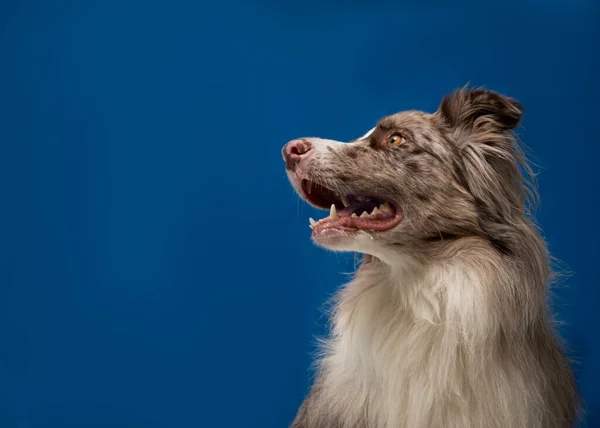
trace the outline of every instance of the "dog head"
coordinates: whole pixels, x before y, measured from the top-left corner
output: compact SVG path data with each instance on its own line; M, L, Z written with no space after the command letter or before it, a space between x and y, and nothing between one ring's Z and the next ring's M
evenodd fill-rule
M519 102L488 90L463 88L443 98L438 110L432 114L416 111L405 111L385 117L363 136L349 143L319 138L302 138L287 142L282 151L288 176L294 188L302 198L312 205L329 211L329 215L317 222L311 220L312 238L317 244L333 250L354 251L380 256L387 251L400 248L418 250L440 240L476 235L488 239L502 251L510 251L510 237L506 227L517 217L524 216L530 187L521 172L527 167L513 132L520 122L523 110Z

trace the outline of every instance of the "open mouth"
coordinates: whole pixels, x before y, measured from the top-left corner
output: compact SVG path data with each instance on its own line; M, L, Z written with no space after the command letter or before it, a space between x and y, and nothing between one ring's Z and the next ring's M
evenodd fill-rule
M326 230L335 229L347 232L354 232L359 230L376 231L381 232L392 228L402 221L401 210L394 202L375 196L348 194L350 195L343 195L307 179L303 179L301 185L304 198L310 203L318 208L329 209L329 216L317 221L310 219L310 226L313 231L313 236Z

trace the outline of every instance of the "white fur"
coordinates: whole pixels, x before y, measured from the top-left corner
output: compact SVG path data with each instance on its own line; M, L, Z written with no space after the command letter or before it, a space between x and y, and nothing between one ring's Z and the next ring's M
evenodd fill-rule
M371 129L361 137L357 140L363 140L367 138L373 133L376 128L377 127L374 127Z
M343 415L345 426L351 427L364 418L364 410L368 409L368 427L394 428L475 427L541 427L540 419L531 414L531 401L541 398L527 395L534 387L520 388L518 393L510 389L519 385L519 380L486 360L485 335L494 329L494 321L481 292L484 280L466 263L422 265L406 255L395 258L394 264L364 270L342 292L334 315L332 338L324 343L324 356L321 362L322 389L321 402L329 404L331 413ZM490 408L489 402L495 402L496 406ZM464 326L474 327L465 331Z

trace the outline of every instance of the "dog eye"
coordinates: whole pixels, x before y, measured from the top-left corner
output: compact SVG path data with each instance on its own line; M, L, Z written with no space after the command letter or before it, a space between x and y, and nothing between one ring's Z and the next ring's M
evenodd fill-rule
M387 144L392 145L401 145L405 143L406 141L404 137L400 134L397 133L390 136L389 136L387 140Z

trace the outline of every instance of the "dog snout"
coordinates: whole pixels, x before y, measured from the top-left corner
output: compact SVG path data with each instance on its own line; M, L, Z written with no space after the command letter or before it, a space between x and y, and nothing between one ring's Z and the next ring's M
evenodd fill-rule
M300 162L304 159L308 158L312 153L313 148L313 144L306 139L296 139L289 142L283 147L282 152L283 158L286 163L286 168L292 172Z

